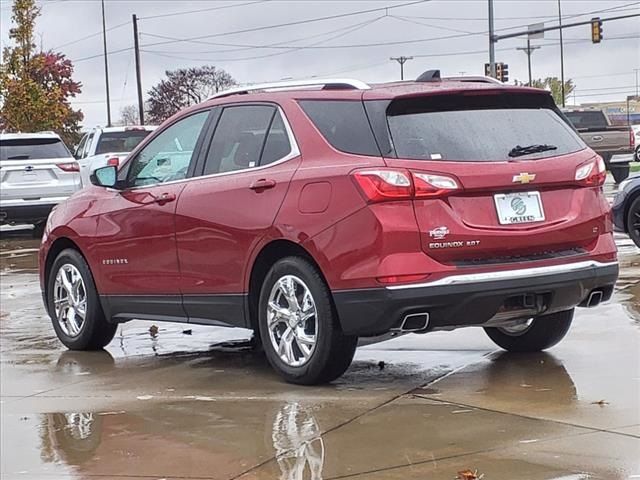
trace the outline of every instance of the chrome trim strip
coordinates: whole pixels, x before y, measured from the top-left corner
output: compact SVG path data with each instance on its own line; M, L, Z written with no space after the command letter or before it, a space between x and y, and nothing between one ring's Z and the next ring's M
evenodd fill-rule
M606 263L591 260L587 261L558 265L511 270L488 272L471 274L453 275L429 282L414 284L386 286L387 290L398 290L437 286L469 284L470 283L480 283L498 280L509 280L536 277L551 274L558 274L618 265L618 261Z

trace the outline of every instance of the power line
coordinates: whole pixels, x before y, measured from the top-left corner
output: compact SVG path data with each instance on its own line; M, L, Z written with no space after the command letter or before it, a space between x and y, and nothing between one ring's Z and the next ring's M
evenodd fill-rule
M94 33L77 39L60 45L52 48L54 51L64 47L78 43L83 41L97 36L102 35L103 31L101 30ZM110 27L105 31L108 32L129 24L129 22L123 22L123 23Z
M191 41L243 33L247 33L266 30L291 26L318 22L323 21L376 12L383 11L433 1L431 0L414 0L414 1L383 7L374 8L352 12L327 16L272 25L258 27L254 27L240 30L205 35L162 42L157 42L152 44L142 45L145 47L177 42L191 42Z
M139 20L147 20L165 17L173 17L181 15L185 15L194 13L198 13L210 11L220 10L250 5L264 3L268 0L257 0L238 4L234 4L222 6L205 8L201 9L192 10L184 11L180 11L171 13L154 15L151 16L139 17Z

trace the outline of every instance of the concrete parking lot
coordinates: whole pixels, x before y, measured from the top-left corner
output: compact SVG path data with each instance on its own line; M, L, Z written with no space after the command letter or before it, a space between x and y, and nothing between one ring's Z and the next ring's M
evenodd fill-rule
M500 352L479 329L408 336L358 349L354 363L343 378L326 387L298 387L283 383L270 369L263 355L248 348L249 331L168 324L133 322L122 326L104 353L67 352L56 339L41 302L36 267L37 242L26 232L3 233L0 247L1 317L1 475L3 479L287 479L452 479L466 469L485 479L640 479L640 258L635 247L620 235L622 275L613 301L594 310L578 310L572 329L564 341L546 353L517 355Z

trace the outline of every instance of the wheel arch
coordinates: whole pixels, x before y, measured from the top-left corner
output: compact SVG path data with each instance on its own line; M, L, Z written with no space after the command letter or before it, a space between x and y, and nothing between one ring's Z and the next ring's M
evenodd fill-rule
M261 286L263 281L272 265L280 259L292 256L302 257L311 263L316 267L322 278L328 286L326 278L319 264L309 251L299 244L289 240L283 239L277 239L265 244L254 259L249 277L246 301L246 323L248 327L257 331L258 325L257 313Z

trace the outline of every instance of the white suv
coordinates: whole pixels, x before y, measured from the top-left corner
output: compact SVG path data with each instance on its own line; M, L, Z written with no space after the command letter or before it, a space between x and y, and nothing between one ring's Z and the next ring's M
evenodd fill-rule
M0 223L43 225L53 207L81 188L79 166L58 135L52 132L34 133L0 134Z

